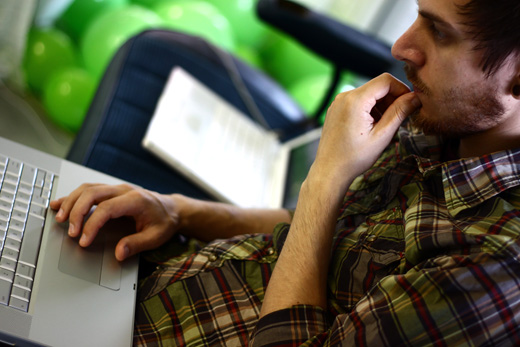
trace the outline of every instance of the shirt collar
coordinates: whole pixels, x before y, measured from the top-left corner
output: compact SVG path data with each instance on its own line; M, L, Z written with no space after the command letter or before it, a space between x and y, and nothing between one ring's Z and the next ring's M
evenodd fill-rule
M454 153L446 152L446 149L451 150L457 149L453 145L433 136L425 136L408 128L399 133L401 144L405 150L415 158L419 170L425 177L441 169L446 205L450 213L454 216L466 209L474 207L506 190L520 185L520 149L502 151L478 157L444 161L443 159L452 157Z
M474 207L491 198L509 189L520 185L520 149L498 152L480 157L470 158L447 162L442 165L442 170L443 184L447 208L453 216L466 209Z

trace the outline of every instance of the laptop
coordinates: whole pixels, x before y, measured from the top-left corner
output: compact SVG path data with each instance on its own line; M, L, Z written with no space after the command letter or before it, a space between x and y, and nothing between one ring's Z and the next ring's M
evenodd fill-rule
M94 346L130 346L132 342L138 263L137 256L119 264L114 255L115 246L122 233L136 231L123 220L112 221L106 225L92 247L82 249L76 240L68 237L66 224L55 223L55 213L48 206L49 200L67 195L81 184L87 182L97 182L116 184L122 182L117 179L7 140L0 138L0 171L3 182L0 191L0 345ZM12 220L6 223L8 216Z
M281 142L275 132L266 130L181 68L174 67L169 77L142 142L143 147L168 164L218 200L244 207L282 207L295 208L299 189L315 157L321 133L321 128L314 129L286 142Z

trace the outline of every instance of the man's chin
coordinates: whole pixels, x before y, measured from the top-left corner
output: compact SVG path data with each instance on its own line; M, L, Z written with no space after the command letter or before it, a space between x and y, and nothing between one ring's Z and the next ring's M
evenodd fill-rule
M431 136L457 137L455 134L451 134L452 131L446 129L446 124L438 121L433 121L426 115L422 109L419 109L409 116L412 127L426 135Z
M462 128L461 125L453 124L449 122L433 121L430 119L420 111L415 113L410 116L410 121L413 128L421 132L425 135L430 136L437 136L441 137L445 139L454 140L459 140L465 137L479 132L478 129Z

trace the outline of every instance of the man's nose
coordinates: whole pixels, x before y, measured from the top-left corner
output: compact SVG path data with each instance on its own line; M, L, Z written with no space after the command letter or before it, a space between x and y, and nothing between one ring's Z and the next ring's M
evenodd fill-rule
M419 30L418 32L416 23L414 23L394 44L392 48L392 54L395 59L402 61L413 66L418 67L422 66L426 61L426 57L422 46L420 43Z

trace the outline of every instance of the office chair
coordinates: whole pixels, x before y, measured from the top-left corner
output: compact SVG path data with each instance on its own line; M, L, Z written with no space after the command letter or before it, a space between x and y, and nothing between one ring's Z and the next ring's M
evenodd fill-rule
M67 156L69 160L161 193L179 193L199 199L209 199L213 198L142 148L141 142L171 69L179 65L240 110L254 119L262 118L268 127L278 129L287 139L306 130L309 125L308 117L286 91L264 73L250 66L228 53L200 38L178 32L159 30L150 30L133 37L120 48L106 70L83 124ZM290 35L315 52L330 61L335 67L334 81L315 115L321 114L330 101L341 71L346 69L368 77L373 77L392 68L395 63L390 54L390 48L377 40L323 15L287 0L259 0L257 8L258 15L267 23Z

